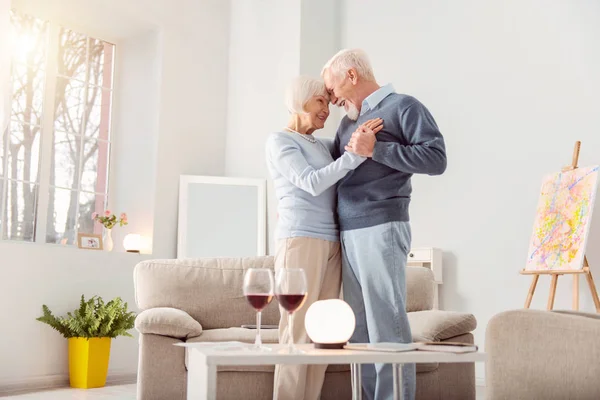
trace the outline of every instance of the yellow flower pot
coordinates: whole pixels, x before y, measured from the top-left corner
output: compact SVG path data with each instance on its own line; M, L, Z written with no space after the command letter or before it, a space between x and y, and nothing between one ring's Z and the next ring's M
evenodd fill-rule
M108 368L110 354L111 338L107 337L99 338L87 338L77 337L68 339L70 386L74 388L95 388L105 386Z

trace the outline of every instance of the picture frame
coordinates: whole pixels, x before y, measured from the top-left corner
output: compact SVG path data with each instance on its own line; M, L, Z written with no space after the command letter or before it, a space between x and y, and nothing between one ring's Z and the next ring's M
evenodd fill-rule
M177 258L236 257L262 256L266 255L266 180L259 179L186 175L180 175L177 253Z
M77 242L78 248L82 249L91 250L103 250L103 245L102 236L98 234L82 233L78 233L77 238Z

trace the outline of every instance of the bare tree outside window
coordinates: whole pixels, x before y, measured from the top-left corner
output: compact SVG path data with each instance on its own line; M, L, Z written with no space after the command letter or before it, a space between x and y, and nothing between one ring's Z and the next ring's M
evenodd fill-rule
M110 149L110 127L113 74L114 45L47 22L13 12L11 16L14 36L18 44L12 63L12 105L9 128L4 132L0 150L0 226L3 239L35 241L36 235L41 235L39 241L62 244L74 244L78 232L99 233L101 227L94 225L91 216L94 211L103 212L106 202L109 153ZM46 210L37 209L40 187L48 188L49 196ZM45 218L45 233L36 228L37 218ZM40 176L49 176L49 181L39 182ZM46 88L52 88L54 93L48 94ZM50 173L39 174L40 168ZM49 154L46 160L39 154ZM58 43L53 49L50 43Z
M0 175L2 179L0 200L0 219L2 238L29 241L33 241L35 236L35 218L37 197L40 142L47 54L48 23L32 18L11 13L13 35L16 41L16 51L12 59L11 72L12 97L9 123L4 133L0 153Z

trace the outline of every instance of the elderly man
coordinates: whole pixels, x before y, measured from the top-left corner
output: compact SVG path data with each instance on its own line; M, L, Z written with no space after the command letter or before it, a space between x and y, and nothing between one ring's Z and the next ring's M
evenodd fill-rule
M364 163L341 180L338 187L338 209L343 257L342 269L344 298L351 306L358 322L351 341L364 343L391 342L411 343L412 337L406 311L405 265L411 244L411 230L409 222L409 208L411 189L411 176L416 173L434 175L442 174L446 168L446 156L444 140L432 116L424 105L413 97L396 93L391 85L380 87L376 81L368 58L362 50L342 50L326 63L322 75L333 104L344 108L347 114L340 123L334 143L334 158L340 157L347 150L368 158ZM367 365L362 370L363 391L368 399L386 400L392 398L393 384L391 365ZM415 399L416 375L414 363L402 367L403 399ZM364 121L375 118L383 118L383 128L376 136L367 128L359 128Z

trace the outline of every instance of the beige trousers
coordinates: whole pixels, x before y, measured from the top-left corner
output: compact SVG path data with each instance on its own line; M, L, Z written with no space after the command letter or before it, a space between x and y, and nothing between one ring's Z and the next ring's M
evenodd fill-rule
M305 304L293 314L293 336L295 344L310 343L304 327L305 316L310 305L319 300L339 298L341 282L341 256L340 243L305 237L294 237L278 241L275 259L275 270L282 268L301 268L305 270L307 281L307 298ZM275 369L274 382L274 400L319 400L327 365L277 365ZM289 343L289 334L287 312L280 306L281 319L279 325L279 337L280 343Z

